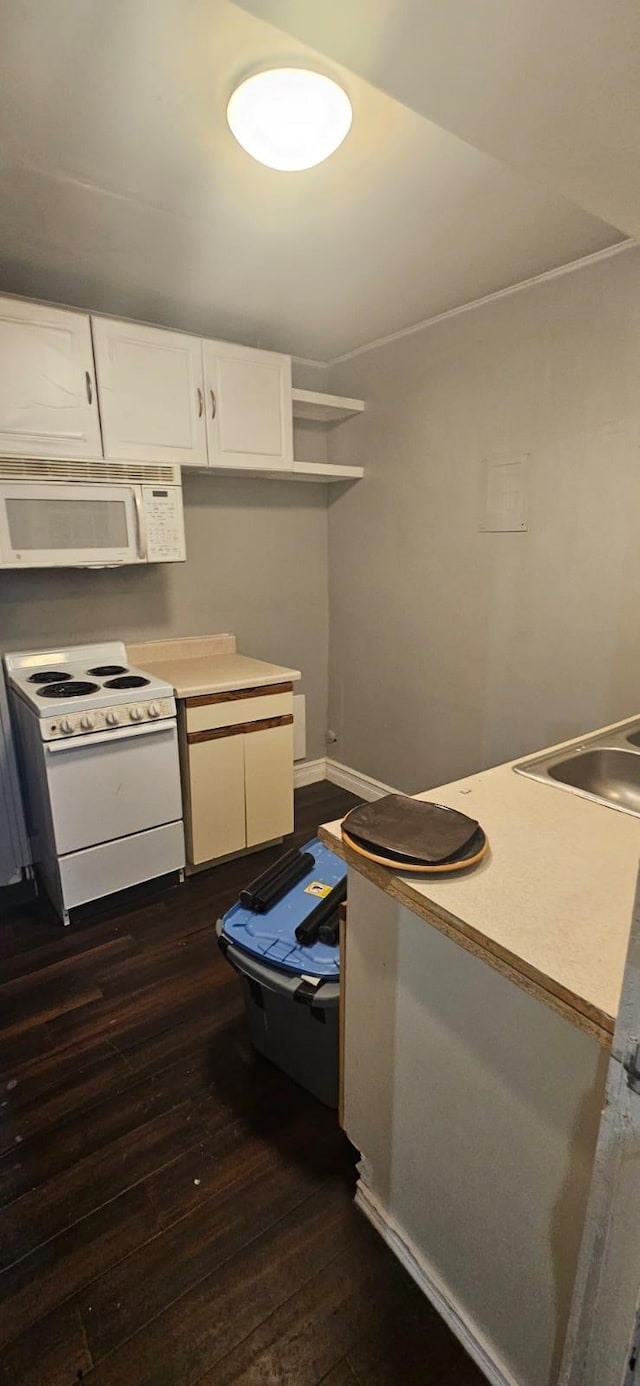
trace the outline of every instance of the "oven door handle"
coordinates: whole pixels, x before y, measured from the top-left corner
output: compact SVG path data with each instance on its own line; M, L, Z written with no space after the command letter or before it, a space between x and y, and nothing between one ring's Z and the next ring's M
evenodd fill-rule
M131 727L103 731L78 737L71 736L67 738L44 743L48 754L58 754L71 750L106 744L107 742L120 741L153 734L169 733L176 734L177 730L177 725L174 717Z

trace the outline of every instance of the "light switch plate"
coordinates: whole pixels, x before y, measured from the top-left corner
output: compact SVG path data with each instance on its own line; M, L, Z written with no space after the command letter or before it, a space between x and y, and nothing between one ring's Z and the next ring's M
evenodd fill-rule
M529 454L489 457L484 459L482 465L479 531L484 532L526 532L528 528L528 513L529 507L528 486Z

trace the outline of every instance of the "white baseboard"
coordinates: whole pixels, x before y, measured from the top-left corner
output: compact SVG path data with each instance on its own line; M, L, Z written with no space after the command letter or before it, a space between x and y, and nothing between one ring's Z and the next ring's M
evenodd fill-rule
M360 1179L356 1188L355 1201L357 1205L389 1246L492 1386L518 1386L516 1379L494 1354L491 1345L444 1285L435 1271L389 1217L371 1190Z
M397 792L391 787L361 772L357 771L330 758L323 757L310 761L302 761L294 764L294 788L326 780L343 788L364 800L373 801L387 794Z
M325 780L327 777L327 764L325 756L315 760L307 761L301 761L294 764L294 788L300 787Z
M391 787L361 772L357 771L330 758L326 759L326 778L331 782L368 801L373 801L387 794L398 792Z

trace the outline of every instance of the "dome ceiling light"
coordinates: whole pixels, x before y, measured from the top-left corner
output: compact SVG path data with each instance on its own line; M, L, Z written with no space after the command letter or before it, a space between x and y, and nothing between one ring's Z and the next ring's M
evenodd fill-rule
M352 124L352 107L346 92L333 80L315 71L293 68L281 68L259 72L243 81L232 94L226 111L230 128L237 141L253 158L271 168L282 171L297 171L313 167L328 158L344 140Z

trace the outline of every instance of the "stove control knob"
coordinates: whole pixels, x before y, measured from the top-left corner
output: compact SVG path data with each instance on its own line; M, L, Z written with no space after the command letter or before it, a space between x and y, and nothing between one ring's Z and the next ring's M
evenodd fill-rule
M94 724L93 718L85 714L81 719L81 725L82 729L87 731L91 730Z
M143 716L143 710L138 704L130 709L130 719L136 722L142 720Z
M160 716L161 709L158 703L154 701L150 704L148 709L149 717L154 719Z
M74 729L73 724L69 718L67 716L61 720L60 725L60 730L66 735L72 734Z
M109 710L106 715L106 721L109 726L117 726L119 722L119 718L118 713L114 710Z

